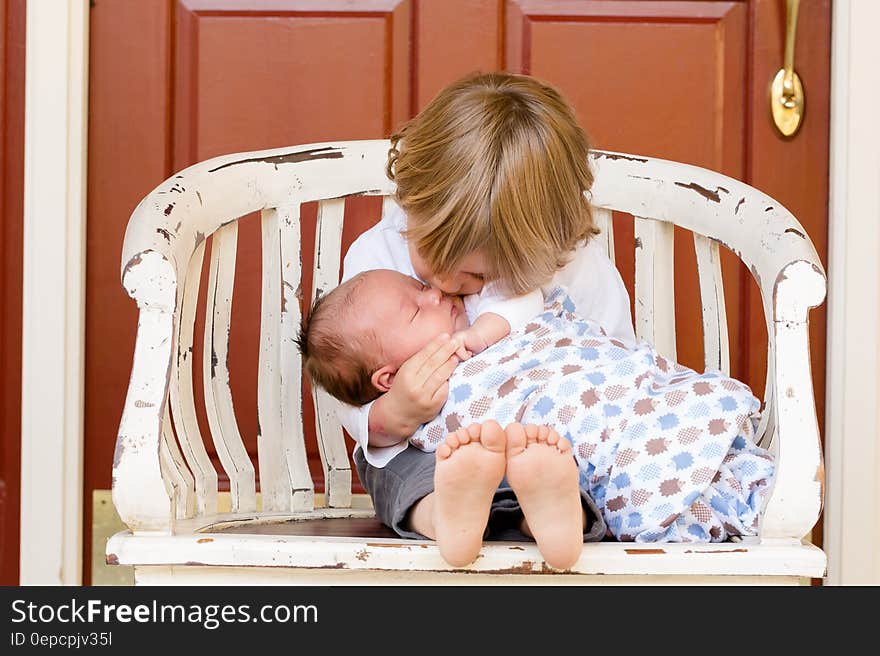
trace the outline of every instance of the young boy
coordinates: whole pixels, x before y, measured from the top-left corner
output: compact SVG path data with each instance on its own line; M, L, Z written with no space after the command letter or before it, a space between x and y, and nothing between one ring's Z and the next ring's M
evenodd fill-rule
M424 450L437 450L439 477L443 461L479 430L468 424L484 421L483 429L506 424L507 475L520 498L526 518L548 563L574 550L573 529L582 526L583 517L575 505L577 486L570 478L572 444L586 492L598 502L611 534L624 541L721 541L732 535L754 535L763 499L773 475L772 457L752 442L758 403L746 385L713 371L701 374L661 358L648 343L628 344L607 336L598 325L578 317L570 298L560 288L551 294L543 311L481 355L459 366L451 379L452 391L438 416L420 428L410 440ZM360 388L375 395L388 390L399 365L438 334L468 331L454 300L393 271L369 271L345 283L315 306L303 335L306 372L337 397L353 385L337 386L339 380L361 376ZM556 446L557 456L541 458L553 474L531 468L526 476L521 470L520 459L532 443L542 447ZM334 341L344 345L351 368L327 357L321 346ZM548 427L536 428L536 424L553 424L565 437ZM479 484L473 480L459 482L465 487Z
M392 269L417 278L448 294L477 295L485 302L504 298L509 307L531 302L523 295L545 293L555 285L567 286L582 312L622 339L633 339L629 298L619 274L597 241L587 196L594 180L588 165L589 144L571 109L556 89L529 76L494 73L473 75L448 86L392 138L387 173L397 186L395 200L380 222L355 240L344 259L343 281L369 269ZM408 445L407 438L442 407L448 393L447 381L459 360L460 342L438 337L401 365L389 390L371 403L339 406L340 421L357 444L353 456L361 480L373 499L378 517L403 537L436 537L435 516L441 526L460 523L460 513L446 512L454 505L447 486L434 495L434 457ZM526 526L516 496L504 479L490 503L487 537L512 537L506 527ZM483 460L497 460L485 440L470 441L445 463L465 480L480 474ZM466 541L469 545L451 558L465 564L477 556L480 542ZM477 515L469 525L481 537L485 522ZM599 539L603 526L591 524L586 539ZM503 306L495 305L497 314L512 322Z

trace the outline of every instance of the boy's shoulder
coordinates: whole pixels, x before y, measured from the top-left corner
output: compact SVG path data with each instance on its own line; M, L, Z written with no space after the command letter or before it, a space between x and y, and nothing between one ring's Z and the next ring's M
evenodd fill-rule
M412 266L409 257L406 242L401 232L406 228L406 214L394 203L387 205L387 210L378 222L357 237L346 252L343 262L343 282L363 271L384 268L397 270L407 275L413 275Z

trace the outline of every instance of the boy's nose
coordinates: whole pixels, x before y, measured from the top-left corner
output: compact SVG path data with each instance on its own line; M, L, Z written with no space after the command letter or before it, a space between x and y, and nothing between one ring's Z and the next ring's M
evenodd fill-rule
M449 275L437 276L437 285L442 291L442 292L450 295L454 295L458 293L461 287L460 283L456 276Z

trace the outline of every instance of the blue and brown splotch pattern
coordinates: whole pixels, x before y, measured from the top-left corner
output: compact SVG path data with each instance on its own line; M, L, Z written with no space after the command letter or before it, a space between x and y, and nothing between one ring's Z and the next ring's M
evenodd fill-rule
M561 288L548 297L544 312L521 329L477 356L459 365L450 380L450 396L436 419L422 426L410 441L420 448L433 452L451 430L493 418L503 426L515 421L551 426L572 443L582 480L603 512L611 536L619 540L645 542L722 541L733 535L755 535L763 498L774 474L773 456L753 442L760 404L746 385L717 371L699 373L664 358L645 342L629 344L606 335L599 325L578 316L569 297Z

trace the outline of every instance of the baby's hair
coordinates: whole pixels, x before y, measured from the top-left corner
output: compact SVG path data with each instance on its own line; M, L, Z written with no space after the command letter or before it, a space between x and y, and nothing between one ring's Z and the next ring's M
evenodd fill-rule
M310 381L326 390L332 396L351 405L360 406L378 397L380 393L373 385L371 379L372 372L379 367L378 343L374 335L347 335L346 328L354 325L354 312L358 311L355 297L365 275L359 274L336 288L326 295L316 298L295 340L302 357L303 368Z
M529 76L501 73L473 74L443 89L422 111L392 136L386 173L397 184L396 199L409 218L407 235L434 273L443 274L454 270L462 258L477 249L485 249L489 266L488 278L496 280L511 293L520 294L547 283L580 243L597 234L586 194L594 183L588 160L589 143L573 112L558 90Z

